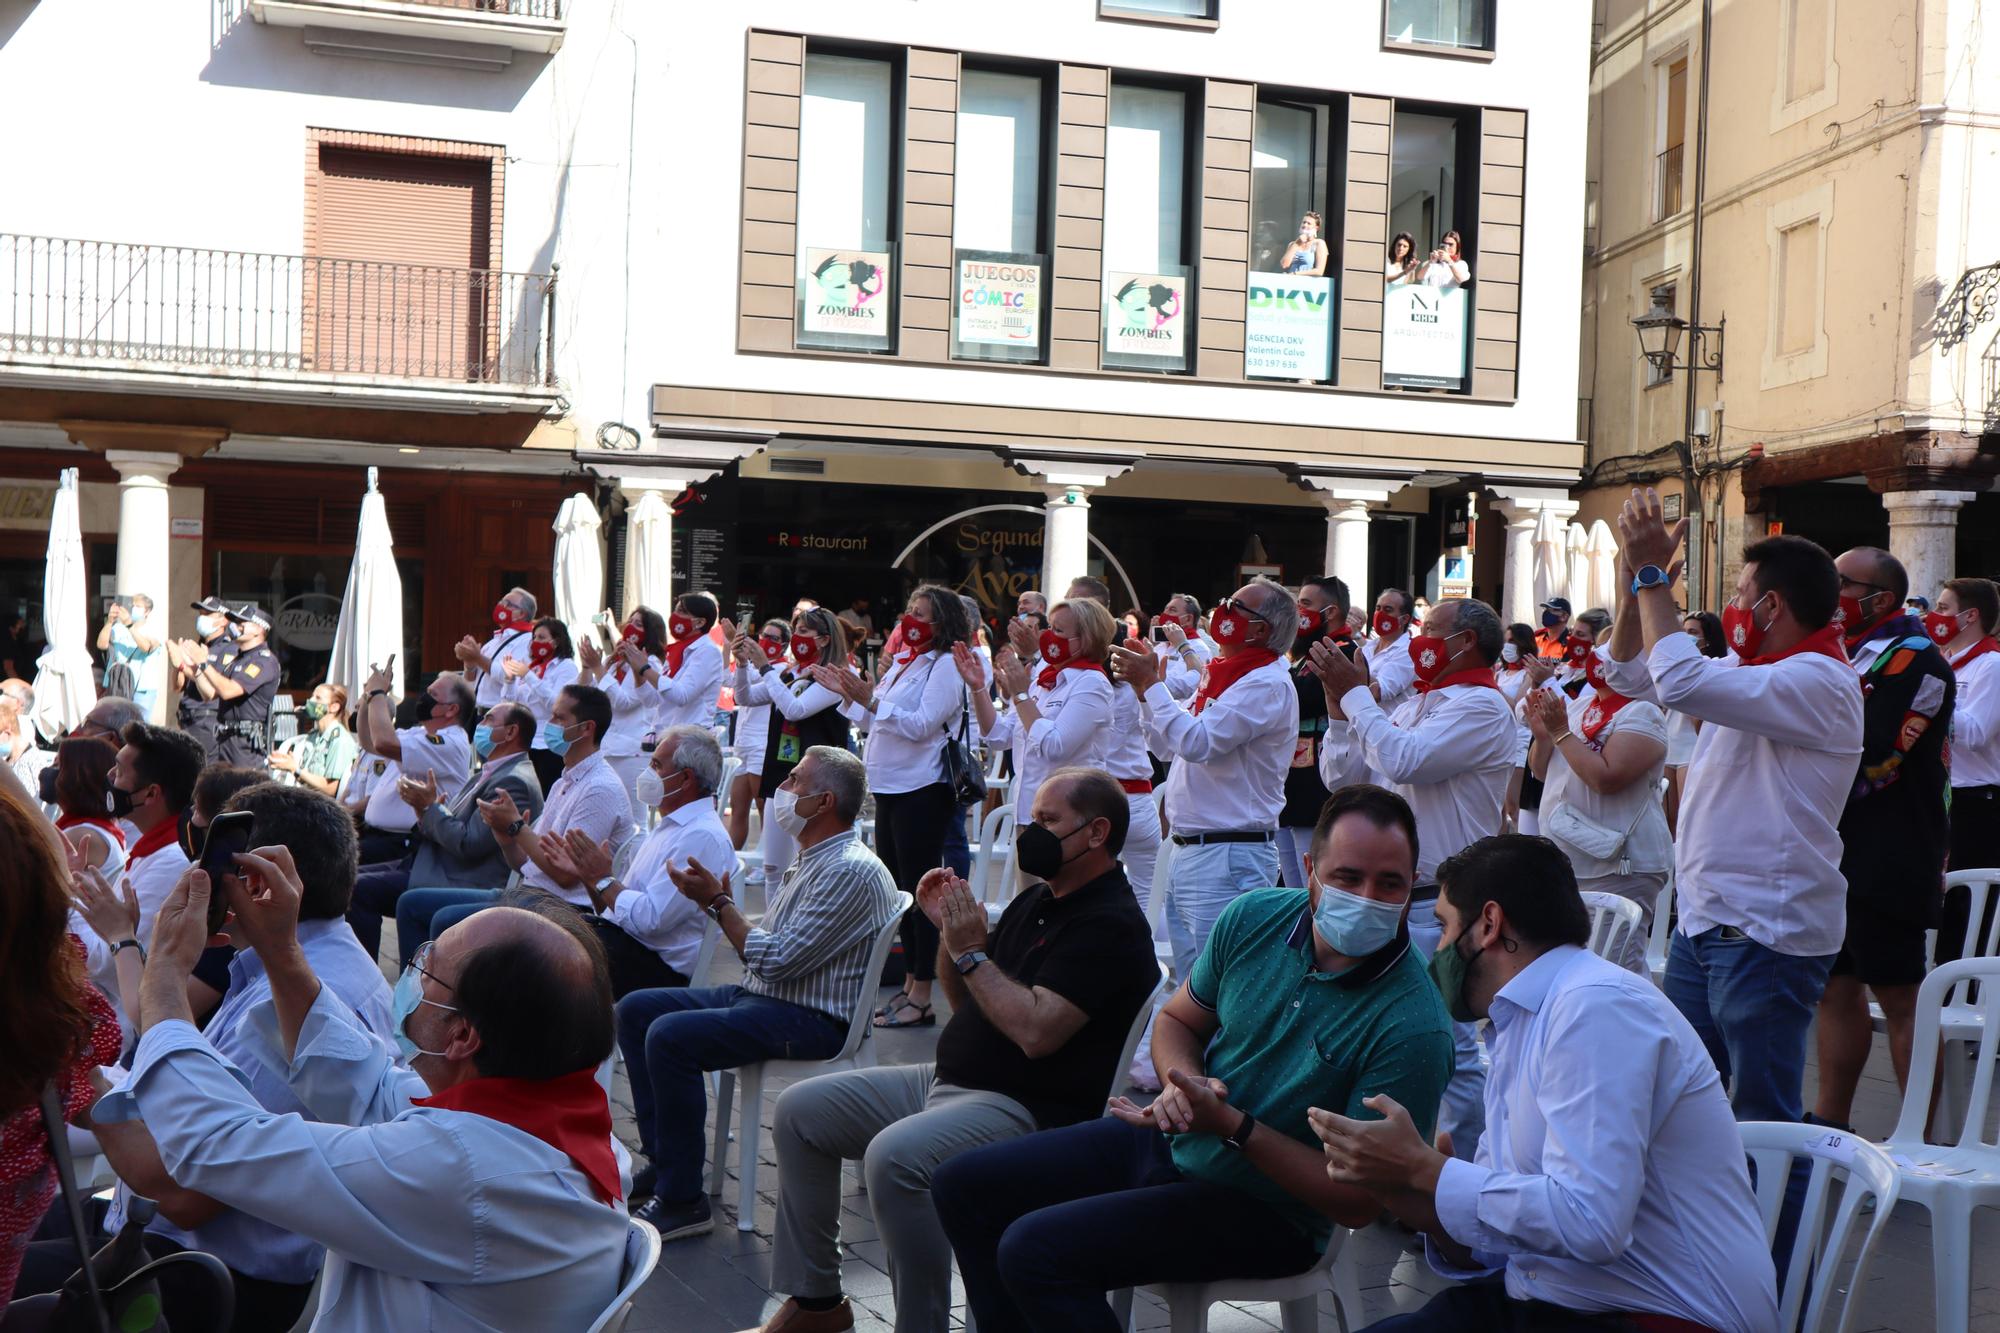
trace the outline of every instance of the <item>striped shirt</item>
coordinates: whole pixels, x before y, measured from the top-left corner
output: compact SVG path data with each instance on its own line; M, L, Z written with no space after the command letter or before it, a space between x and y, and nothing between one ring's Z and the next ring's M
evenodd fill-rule
M845 1024L850 1020L864 987L873 983L865 973L874 940L896 914L897 892L890 872L850 829L802 851L772 896L761 927L751 927L742 947L745 990L824 1012Z

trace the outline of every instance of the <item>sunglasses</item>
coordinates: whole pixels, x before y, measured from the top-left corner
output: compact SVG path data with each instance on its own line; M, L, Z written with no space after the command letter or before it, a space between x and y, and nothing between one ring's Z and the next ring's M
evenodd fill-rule
M1235 611L1268 624L1270 619L1256 611L1246 603L1233 597L1226 597L1219 600L1217 604L1218 608Z

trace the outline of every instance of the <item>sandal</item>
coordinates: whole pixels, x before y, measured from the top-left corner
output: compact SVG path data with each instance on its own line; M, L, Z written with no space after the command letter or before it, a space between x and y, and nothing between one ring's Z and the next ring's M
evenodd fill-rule
M934 1026L936 1021L932 1004L916 1004L905 995L899 1002L889 1006L892 1013L915 1011L919 1016L913 1019L898 1019L885 1015L875 1018L874 1027L878 1029L894 1029L928 1027Z
M908 993L906 989L899 989L886 1003L873 1011L873 1018L878 1020L886 1018L908 999Z

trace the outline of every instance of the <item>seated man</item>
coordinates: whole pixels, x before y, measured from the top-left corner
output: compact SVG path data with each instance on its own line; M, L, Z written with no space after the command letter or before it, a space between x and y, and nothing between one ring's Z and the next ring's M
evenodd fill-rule
M1107 772L1064 767L1045 777L1035 794L1032 823L1017 845L1023 870L1041 881L1011 901L989 941L985 911L963 880L947 869L930 870L919 887L919 905L942 932L937 972L953 1014L940 1036L935 1064L895 1065L826 1075L794 1084L777 1101L773 1135L781 1185L772 1266L774 1287L794 1294L765 1326L765 1333L810 1333L851 1328L854 1316L840 1288L839 1227L842 1159L862 1159L876 1227L888 1250L897 1327L905 1333L944 1333L951 1319L951 1253L930 1202L929 1181L938 1163L971 1148L1099 1116L1131 1023L1159 980L1150 928L1118 860L1131 814L1124 790Z
M98 1137L107 1158L131 1191L156 1201L160 1210L148 1227L148 1250L156 1257L184 1249L212 1253L229 1267L235 1280L235 1328L288 1329L303 1309L325 1254L321 1244L255 1213L239 1209L161 1164L171 1129L147 1116L146 1120L101 1126ZM339 1009L345 1022L387 1042L393 1034L390 991L374 958L359 947L343 918L355 874L356 837L351 821L330 797L266 781L245 787L227 800L224 811L249 811L251 847L287 847L299 869L298 922L288 945L323 983L323 1003ZM287 1080L287 1062L269 1058L254 1038L252 1013L272 992L269 961L242 919L232 919L226 928L237 950L226 966L226 995L203 1031L208 1047L240 1072L256 1105L273 1114L313 1114ZM224 1328L211 1311L185 1303L206 1293L203 1284L178 1280L170 1268L161 1280L168 1319L178 1328ZM202 808L203 788L252 771L211 765L197 787L196 806ZM129 1191L121 1190L106 1225L114 1234L121 1225Z
M1385 1118L1366 1122L1318 1110L1313 1117L1333 1181L1367 1190L1408 1225L1425 1233L1431 1265L1445 1276L1472 1282L1439 1293L1422 1309L1374 1324L1376 1333L1702 1328L1724 1333L1749 1333L1778 1327L1773 1263L1727 1100L1703 1043L1669 1000L1649 982L1585 950L1590 922L1566 857L1546 839L1506 834L1477 842L1441 865L1438 910L1446 935L1432 969L1456 1016L1490 1018L1494 1061L1485 1093L1489 1129L1472 1163L1440 1154L1389 1096L1366 1101Z
M839 1053L863 990L876 982L866 971L874 939L898 915L896 889L889 871L853 831L868 791L862 762L846 750L814 746L779 788L779 799L791 799L799 855L771 893L761 926L752 926L730 898L728 880L697 860L669 874L677 888L714 919L745 965L742 985L708 988L662 988L633 992L617 1005L617 1035L628 1069L642 1151L652 1164L635 1178L633 1193L656 1195L632 1213L656 1226L665 1241L705 1233L713 1227L710 1202L703 1190L704 1073L774 1058L825 1059Z
M691 862L718 869L734 866L735 850L714 805L723 765L722 751L711 729L683 724L664 731L636 785L641 802L658 810L660 819L645 836L624 876L613 876L611 844L593 839L585 829L571 829L564 839L543 839L539 849L544 860L575 875L589 892L593 914L585 917L605 948L615 1000L638 989L688 985L707 923L701 910L675 887L670 870L686 871Z
M960 1154L935 1169L932 1196L982 1333L1116 1329L1104 1293L1150 1282L1282 1277L1304 1271L1321 1257L1335 1223L1360 1227L1378 1216L1382 1206L1363 1189L1329 1181L1306 1112L1313 1106L1336 1106L1363 1116L1362 1098L1385 1093L1407 1103L1427 1134L1452 1068L1451 1036L1443 1002L1410 944L1405 923L1418 849L1416 820L1404 800L1380 788L1357 784L1331 794L1314 829L1307 889L1253 890L1225 907L1187 981L1154 1021L1152 1053L1164 1090L1149 1108L1114 1098L1111 1116Z
M411 1064L404 1069L310 966L294 927L304 888L290 851L260 847L240 859L245 876L226 878L236 922L263 961L272 996L246 1022L264 1067L289 1070L292 1092L328 1123L268 1110L240 1083L237 1068L193 1030L185 1003L186 972L207 937L208 876L191 872L164 909L142 985L145 1026L129 1083L94 1108L99 1126L140 1116L154 1129L165 1166L178 1183L329 1251L315 1327L321 1333L435 1330L582 1329L602 1313L620 1286L627 1232L606 1097L595 1073L611 1049L611 1002L600 950L575 921L510 909L487 912L424 951L396 986L393 1032Z
M504 790L531 821L542 808L542 789L528 754L537 726L534 715L522 704L503 702L492 707L473 731L473 751L483 762L472 779L450 798L442 798L435 775L398 780L400 798L415 814L412 855L404 860L362 867L347 920L371 958L379 953L383 917L395 911L404 892L413 885L423 888L466 887L498 891L512 873L492 829L476 804ZM399 938L399 956L404 966L424 938Z
M560 848L568 833L580 830L597 842L608 842L614 852L632 833L629 794L598 748L611 722L611 704L604 692L588 685L570 685L559 692L543 733L550 751L562 760L561 776L550 786L535 824L504 787L476 801L475 808L491 830L507 866L520 872L521 888L539 890L581 907L589 904L589 893L572 864L549 860L542 848ZM452 925L497 900L500 888L422 888L405 893L397 904L398 937L411 949L426 939L436 939Z
M402 778L434 780L440 799L450 801L467 781L471 770L470 734L475 708L473 690L459 675L440 674L413 703L413 725L397 729L390 701L391 673L378 668L367 679L357 717L362 769L367 773L366 796L362 814L361 863L366 866L403 861L418 814L402 797Z

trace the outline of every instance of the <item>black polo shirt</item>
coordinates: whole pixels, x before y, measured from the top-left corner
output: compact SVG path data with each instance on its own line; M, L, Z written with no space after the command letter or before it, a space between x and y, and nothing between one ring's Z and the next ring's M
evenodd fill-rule
M1042 1129L1056 1127L1100 1116L1129 1027L1159 980L1151 930L1120 866L1061 899L1040 883L1016 897L1003 914L985 950L1005 974L1025 987L1043 986L1085 1012L1087 1022L1056 1053L1033 1060L988 1020L974 998L956 1011L938 1038L936 1078L957 1087L1001 1093L1026 1106Z

